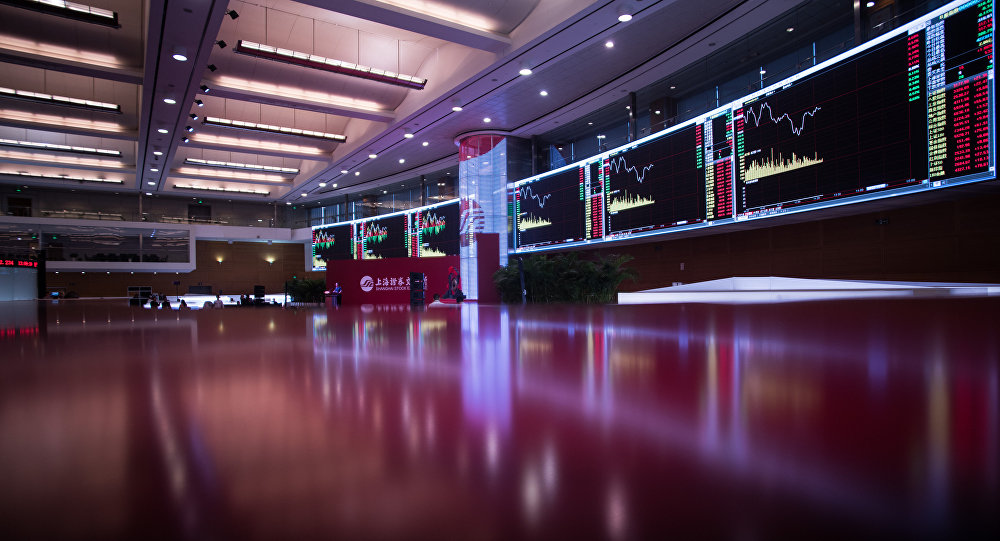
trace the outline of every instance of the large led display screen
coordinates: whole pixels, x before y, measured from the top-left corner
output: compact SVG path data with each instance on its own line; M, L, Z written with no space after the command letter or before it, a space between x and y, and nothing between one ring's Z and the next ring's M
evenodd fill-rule
M353 259L353 228L351 223L344 223L313 229L313 268L325 268L329 261Z
M604 183L607 206L607 233L612 236L627 232L635 232L681 224L700 222L706 219L703 167L698 157L695 126L689 126L645 144L612 153L602 160L600 180Z
M584 178L587 168L574 166L539 179L535 182L522 184L513 193L517 241L519 245L541 245L579 241L584 239L585 226L584 205Z
M460 210L458 201L446 203L418 209L408 213L411 221L410 230L411 239L410 246L410 256L422 257L455 256L459 255L459 248Z
M794 206L919 183L927 179L927 111L923 88L918 77L911 80L907 57L917 67L921 40L920 33L896 37L852 59L734 104L736 128L737 216L746 217Z
M409 253L409 239L406 214L395 214L364 220L356 224L355 259L380 259L402 257L407 257Z
M312 231L312 270L325 270L331 261L359 259L379 259L405 257L459 256L460 208L458 199L376 217L361 219L314 227Z
M995 179L994 5L992 0L954 2L907 25L817 66L672 128L554 171L510 184L514 251L526 252L631 238L769 217Z

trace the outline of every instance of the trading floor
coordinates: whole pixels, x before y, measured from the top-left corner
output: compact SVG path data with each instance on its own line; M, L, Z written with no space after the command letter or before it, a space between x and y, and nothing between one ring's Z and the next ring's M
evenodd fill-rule
M407 306L286 309L267 307L188 311L129 308L126 300L4 303L0 314L0 536L6 539L497 539L995 539L999 532L1000 299L993 297L775 303L608 306L460 306L412 310Z

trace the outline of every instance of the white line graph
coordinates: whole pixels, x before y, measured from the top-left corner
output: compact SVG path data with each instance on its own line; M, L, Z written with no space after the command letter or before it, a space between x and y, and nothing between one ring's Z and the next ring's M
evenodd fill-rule
M540 208L544 208L546 200L550 198L552 194L539 195L535 194L533 190L530 186L519 188L522 199L525 199L529 197L535 199L539 207Z
M623 168L625 172L632 172L636 177L637 182L641 184L643 183L645 175L653 166L653 164L643 166L641 172L639 171L639 167L635 166L628 166L624 156L618 156L608 161L607 165L614 168L614 173L620 173Z
M805 127L805 121L807 117L813 117L817 112L821 110L821 107L817 106L810 111L803 112L798 128L789 114L785 113L775 118L769 103L765 102L761 106L759 112L754 112L752 107L743 112L743 118L746 122L750 122L748 115L753 118L754 127L759 127L760 122L765 110L763 109L767 109L767 115L774 124L777 124L783 120L788 120L792 133L797 136L800 136Z

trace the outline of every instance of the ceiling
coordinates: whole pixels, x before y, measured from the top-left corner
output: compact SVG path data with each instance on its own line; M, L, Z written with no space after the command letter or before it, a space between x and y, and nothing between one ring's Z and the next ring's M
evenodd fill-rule
M257 0L87 0L80 3L117 13L117 26L67 18L34 0L0 0L0 183L180 196L219 197L252 201L313 203L394 184L458 164L456 138L488 129L526 138L556 129L676 73L792 9L800 0L626 0L604 1L574 0ZM422 89L315 68L333 60L426 80ZM309 66L254 55L253 44L275 47ZM617 16L626 11L635 17L622 23Z

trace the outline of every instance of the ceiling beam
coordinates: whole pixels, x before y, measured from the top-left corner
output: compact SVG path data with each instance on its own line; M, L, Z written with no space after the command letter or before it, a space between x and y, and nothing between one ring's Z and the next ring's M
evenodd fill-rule
M339 0L333 3L326 0L298 0L304 4L334 11L373 22L433 37L477 49L493 52L499 52L512 44L510 38L504 35L466 26L444 19L434 17L392 5L364 0Z
M209 80L205 82L211 89L211 96L251 102L255 103L316 112L338 116L368 120L379 122L391 122L395 120L395 115L392 111L371 109L351 106L346 104L341 105L331 101L321 101L305 96L285 96L260 90L254 90L233 85L220 81Z
M142 72L136 68L104 66L99 64L67 59L61 59L50 56L21 51L0 46L0 63L10 63L59 72L67 73L138 85L143 83Z

